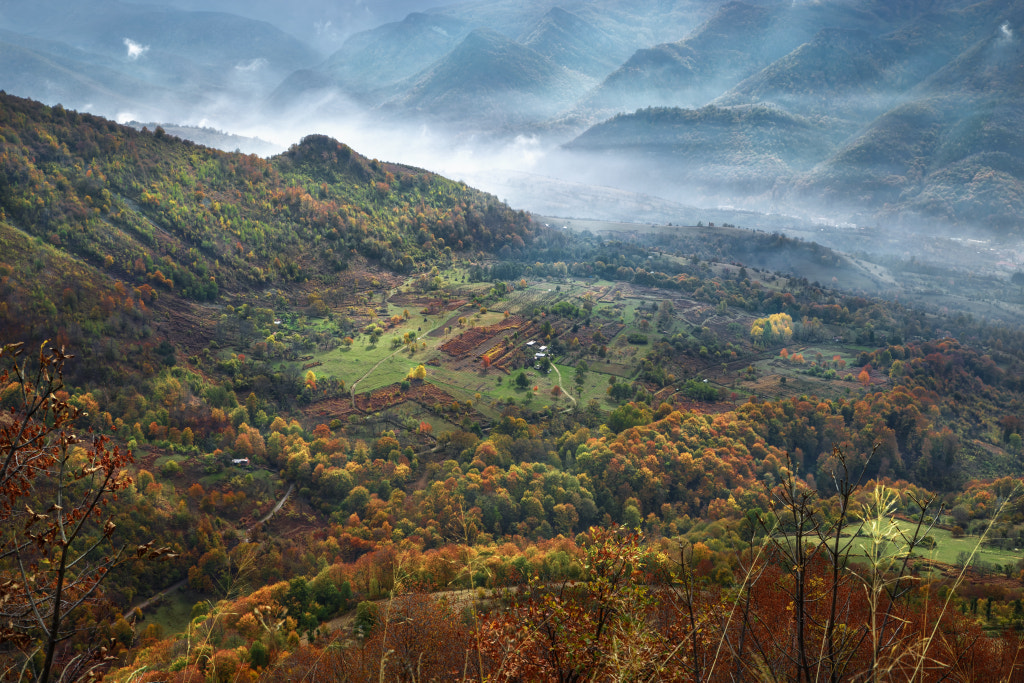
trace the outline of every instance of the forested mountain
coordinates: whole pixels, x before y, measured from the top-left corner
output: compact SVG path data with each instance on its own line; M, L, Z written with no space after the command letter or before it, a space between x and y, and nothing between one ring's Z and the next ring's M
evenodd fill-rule
M515 130L517 126L545 120L563 109L587 88L588 80L580 74L555 63L532 49L507 39L494 31L474 30L450 53L412 81L404 93L390 100L384 105L387 112L395 109L403 116L415 111L426 118L471 124L475 130ZM511 97L517 102L515 108L507 106Z
M628 43L611 35L577 15L555 6L527 33L520 38L519 42L550 59L554 63L593 78L601 78L629 55Z
M7 219L18 229L65 248L99 266L121 274L141 268L135 261L165 264L157 283L196 300L215 298L222 285L234 290L342 269L352 253L367 256L407 272L424 259L438 258L445 247L456 250L498 248L514 235L530 240L526 219L486 196L423 171L367 160L339 142L312 135L280 156L267 161L254 156L225 155L167 135L161 127L146 133L60 108L49 108L4 95L2 115L5 128L3 201ZM439 218L441 225L435 237L419 241L418 229ZM403 237L401 250L393 241L393 236ZM144 265L142 271L152 274L155 267ZM185 192L183 182L197 186Z
M423 147L416 159L439 158L438 165L513 164L571 181L648 193L694 205L727 205L836 223L853 222L934 231L970 229L996 237L1016 232L1020 214L1021 175L1001 154L1012 148L1020 99L1018 66L1024 14L1011 0L887 3L875 0L670 2L556 2L549 0L458 3L431 8L407 5L412 12L368 28L352 17L352 31L328 24L350 10L306 3L280 25L297 28L301 41L264 21L276 14L261 3L229 14L222 3L205 12L185 0L169 7L111 2L95 7L49 0L32 12L14 1L0 6L0 48L11 66L0 77L0 88L53 103L115 117L209 126L263 136L275 129L282 149L301 137L286 139L294 127L363 133L362 139L391 153L397 137ZM784 131L768 132L744 111L767 107L807 127L815 141L791 146ZM642 112L679 108L674 136ZM724 139L722 116L707 116L737 106ZM708 143L721 144L712 160L703 152ZM505 151L526 146L530 152L509 157ZM693 166L698 158L711 163L705 173ZM579 203L571 212L603 210ZM987 126L1004 133L974 134Z
M596 155L597 162L623 150L630 150L630 158L619 161L630 164L630 174L655 187L664 187L665 173L673 181L689 188L698 188L704 196L726 198L739 194L754 195L770 192L810 168L814 159L827 155L837 143L830 140L830 129L819 120L795 116L777 107L760 105L725 107L710 105L699 109L651 108L617 116L592 128L566 146L570 151Z
M924 289L900 289L902 304L867 295L899 287L894 272L814 244L732 226L610 226L599 236L543 225L485 194L423 170L371 160L327 136L312 136L271 159L214 151L156 130L135 130L98 117L0 94L0 205L1 453L27 454L21 424L33 435L36 471L9 459L3 482L0 574L25 571L39 580L0 582L5 614L0 658L44 676L56 666L80 679L93 666L114 681L188 680L198 675L251 680L324 680L324 665L355 680L401 677L407 665L438 679L472 671L499 680L621 673L634 668L688 681L698 659L712 679L728 678L752 660L783 678L793 673L800 635L829 642L828 630L787 617L780 600L808 618L822 602L793 600L794 591L817 585L837 599L836 618L862 645L834 639L835 654L809 658L809 668L868 671L881 660L942 676L965 657L979 657L967 680L988 680L1016 670L1020 568L1024 339L1018 327L905 301L945 286L996 293L1007 312L1021 305L1018 279L996 283L964 273L907 265ZM855 546L797 572L790 553L850 532L890 540L900 567L875 563L909 591L875 604ZM764 131L765 155L796 145L810 124L768 107L699 110L727 129L740 114ZM943 628L937 639L874 652L865 644L907 624ZM105 504L84 517L47 497L84 491ZM86 520L69 544L48 541L60 518ZM669 129L694 123L673 109L644 114ZM880 509L870 528L833 511ZM61 579L50 571L70 552L84 554ZM53 598L58 584L85 600L74 607ZM20 607L32 603L59 622L40 622ZM58 436L94 431L89 448ZM951 605L937 615L923 608L942 594ZM719 635L707 641L682 638L707 627ZM878 627L871 616L899 615L898 625ZM641 645L628 667L614 654ZM713 652L727 645L737 653L713 664ZM589 619L606 608L611 632ZM567 628L538 641L541 625ZM100 489L89 489L98 472L111 474ZM508 651L535 653L514 665Z

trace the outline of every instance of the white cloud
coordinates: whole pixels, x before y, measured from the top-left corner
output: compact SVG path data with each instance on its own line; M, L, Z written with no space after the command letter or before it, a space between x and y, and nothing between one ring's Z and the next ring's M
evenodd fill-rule
M1004 39L1013 39L1013 32L1012 28L1008 22L1004 22L1000 27L1001 34Z
M255 72L265 67L269 62L263 58L256 58L246 62L239 63L235 67L236 70L242 72Z
M132 40L129 38L124 38L124 44L127 49L127 55L130 60L136 60L149 50L149 45L145 46Z

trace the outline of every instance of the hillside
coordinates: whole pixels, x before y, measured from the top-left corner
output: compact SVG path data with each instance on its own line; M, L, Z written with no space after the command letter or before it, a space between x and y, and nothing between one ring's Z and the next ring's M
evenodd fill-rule
M263 2L231 11L224 1L203 9L190 0L170 4L109 2L95 4L48 0L32 9L15 2L0 4L0 48L12 67L0 75L0 89L112 118L238 131L274 131L282 149L313 129L353 137L382 157L402 136L456 176L476 172L481 164L571 182L601 185L699 206L734 206L768 215L783 212L805 220L887 226L899 240L910 230L970 230L982 237L1014 234L1021 215L1018 174L1003 148L1013 149L1020 99L1016 68L1024 15L1012 0L885 3L881 0L806 2L625 2L621 0L458 3L430 8L410 2L401 20L398 7L371 9L358 19L349 4L328 8L305 2L286 18ZM705 114L768 107L790 122L771 131L751 117L735 116L725 129ZM693 110L671 134L640 111ZM652 167L650 153L662 147L667 166ZM595 167L588 155L599 144L603 161ZM368 17L387 15L387 22L367 28ZM537 208L544 208L545 188L536 186ZM352 25L331 25L345 16Z
M390 100L384 109L404 116L416 112L428 118L451 122L460 121L479 129L499 132L511 126L543 121L568 106L589 85L586 78L555 63L532 49L514 42L493 31L475 30L441 60L412 79L405 93Z
M438 258L442 249L494 248L497 239L486 227L506 216L493 199L421 171L367 160L340 143L315 135L272 160L220 153L167 136L163 129L143 133L59 108L52 109L4 95L2 123L8 131L26 114L40 123L4 141L6 181L2 194L7 220L23 230L110 269L110 273L151 275L162 267L160 285L195 299L213 298L221 287L234 289L318 276L342 268L353 253L380 260L401 270L411 270L413 262ZM399 253L391 242L393 232L415 238L426 220L438 221L437 236L406 242ZM510 231L529 240L524 218ZM184 192L182 182L194 185ZM31 197L47 197L41 204Z
M270 158L212 150L153 127L141 129L2 93L0 111L0 668L84 680L90 670L114 682L389 680L867 680L885 671L913 680L1004 680L1020 675L1024 555L1024 275L1007 254L997 268L896 257L877 264L794 237L722 223L745 213L708 210L686 226L534 219L497 198L422 169L371 159L326 135L311 135ZM643 162L679 157L711 188L780 180L805 170L806 158L847 155L868 172L901 161L907 144L916 158L975 164L978 145L1016 153L1017 52L1001 62L988 42L939 72L864 131L865 146L832 146L826 121L765 104L647 109L619 116L581 136L594 154L626 146ZM576 88L584 77L497 32L475 31L415 80L415 98L393 104L451 116L473 96L478 108L496 107L510 91L553 111L549 89ZM986 120L960 116L939 94L978 75L970 104L992 107ZM925 249L981 251L982 244L929 238ZM683 207L651 201L656 215ZM646 200L623 195L623 212ZM864 241L882 233L849 229Z
M471 30L471 26L459 20L436 14L412 13L401 21L384 25L352 36L318 68L319 72L342 88L359 93L366 93L380 90L415 75L444 56L461 42Z
M536 25L518 41L559 65L593 78L602 78L630 54L628 45L576 15L555 6Z
M633 178L663 189L662 175L667 175L680 186L697 189L706 196L755 195L770 191L778 184L784 184L801 171L809 169L810 160L820 158L832 151L827 128L817 122L792 115L775 107L755 106L721 107L710 106L699 109L652 108L617 116L591 129L564 147L571 152L597 155L609 162L621 163L628 158Z

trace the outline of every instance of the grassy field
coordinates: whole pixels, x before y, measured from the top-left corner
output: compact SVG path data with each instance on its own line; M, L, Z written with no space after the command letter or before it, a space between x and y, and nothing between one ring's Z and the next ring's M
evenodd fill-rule
M154 623L159 625L165 634L183 633L190 622L192 607L201 597L186 588L172 591L162 599L159 605L149 608L136 627L137 632L141 633L148 624Z
M858 350L842 343L787 344L789 355L803 354L803 364L780 359L777 348L768 352L750 347L745 335L751 316L734 310L723 312L682 294L673 298L674 313L665 321L654 307L661 303L647 289L607 282L586 280L534 281L493 301L490 283L464 283L464 272L441 271L442 289L419 295L411 280L390 294L397 299L382 305L380 292L372 307L383 323L395 316L402 321L384 333L375 346L364 333L350 346L313 354L320 364L312 369L317 377L338 377L359 394L403 380L411 369L422 363L428 366L428 379L461 401L470 400L488 417L498 416L510 398L538 410L550 404L559 408L572 405L568 398L551 399L552 386L560 383L583 407L594 398L607 410L614 407L606 398L609 375L628 381L635 377L637 365L656 343L677 331L689 337L688 344L708 345L713 354L679 356L671 370L678 378L699 377L722 389L724 396L775 398L808 395L826 398L855 395L865 391L858 382L843 381L852 372ZM438 348L469 327L483 327L500 321L507 311L533 319L536 325L549 321L557 330L583 322L580 318L560 320L546 309L563 300L581 306L589 299L594 302L590 324L603 325L612 320L625 326L602 343L607 351L605 358L581 350L590 369L583 387L576 388L574 366L579 353L553 359L562 375L561 380L554 373L544 375L528 367L529 391L514 386L517 370L506 376L496 367L484 373L472 357L454 360ZM426 300L447 296L463 302L484 295L484 303L423 317ZM411 332L418 337L417 349L411 356L404 346L393 346L393 341ZM837 374L833 379L806 374L816 361ZM631 333L646 336L649 344L629 344ZM572 336L569 332L560 339L567 347ZM875 384L887 382L887 378L875 376ZM823 332L830 339L831 333L826 325ZM451 325L451 334L442 333Z
M954 538L949 530L935 528L929 534L937 543L936 548L929 550L922 548L917 554L942 563L953 565L959 564L961 558L969 555L978 547L975 557L975 564L998 565L1015 564L1024 558L1024 553L1020 552L1007 551L978 546L980 540L979 536L964 536L960 538ZM912 523L901 521L896 522L907 534L912 532Z
M935 528L926 534L932 537L936 544L931 550L920 545L913 555L953 566L958 566L977 549L972 563L977 566L983 565L997 570L1008 564L1015 565L1024 558L1024 552L1006 551L979 546L980 537L967 535L960 538L954 538L949 530ZM866 535L852 539L851 552L851 560L858 561L864 558L869 541ZM898 526L908 538L913 534L915 524L902 520L895 520ZM855 533L855 529L851 526L850 530Z
M434 337L427 336L432 329L444 324L450 314L424 317L418 314L412 314L409 320L385 332L376 345L372 345L368 336L360 335L350 347L343 346L330 351L313 355L314 359L322 364L312 369L316 375L341 378L349 386L359 380L357 391L364 392L401 381L413 367L426 362L445 340L444 336ZM425 343L426 349L419 348L410 356L404 345L394 347L391 340L396 337L402 338L408 332L416 333L420 347ZM396 307L394 315L401 315L403 310Z

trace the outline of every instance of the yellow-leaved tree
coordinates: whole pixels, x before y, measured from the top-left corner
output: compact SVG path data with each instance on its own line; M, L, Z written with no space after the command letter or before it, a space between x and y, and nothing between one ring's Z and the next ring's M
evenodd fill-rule
M786 313L776 313L764 318L757 318L752 324L750 334L753 343L764 346L775 344L785 343L793 337L793 322L791 316Z

